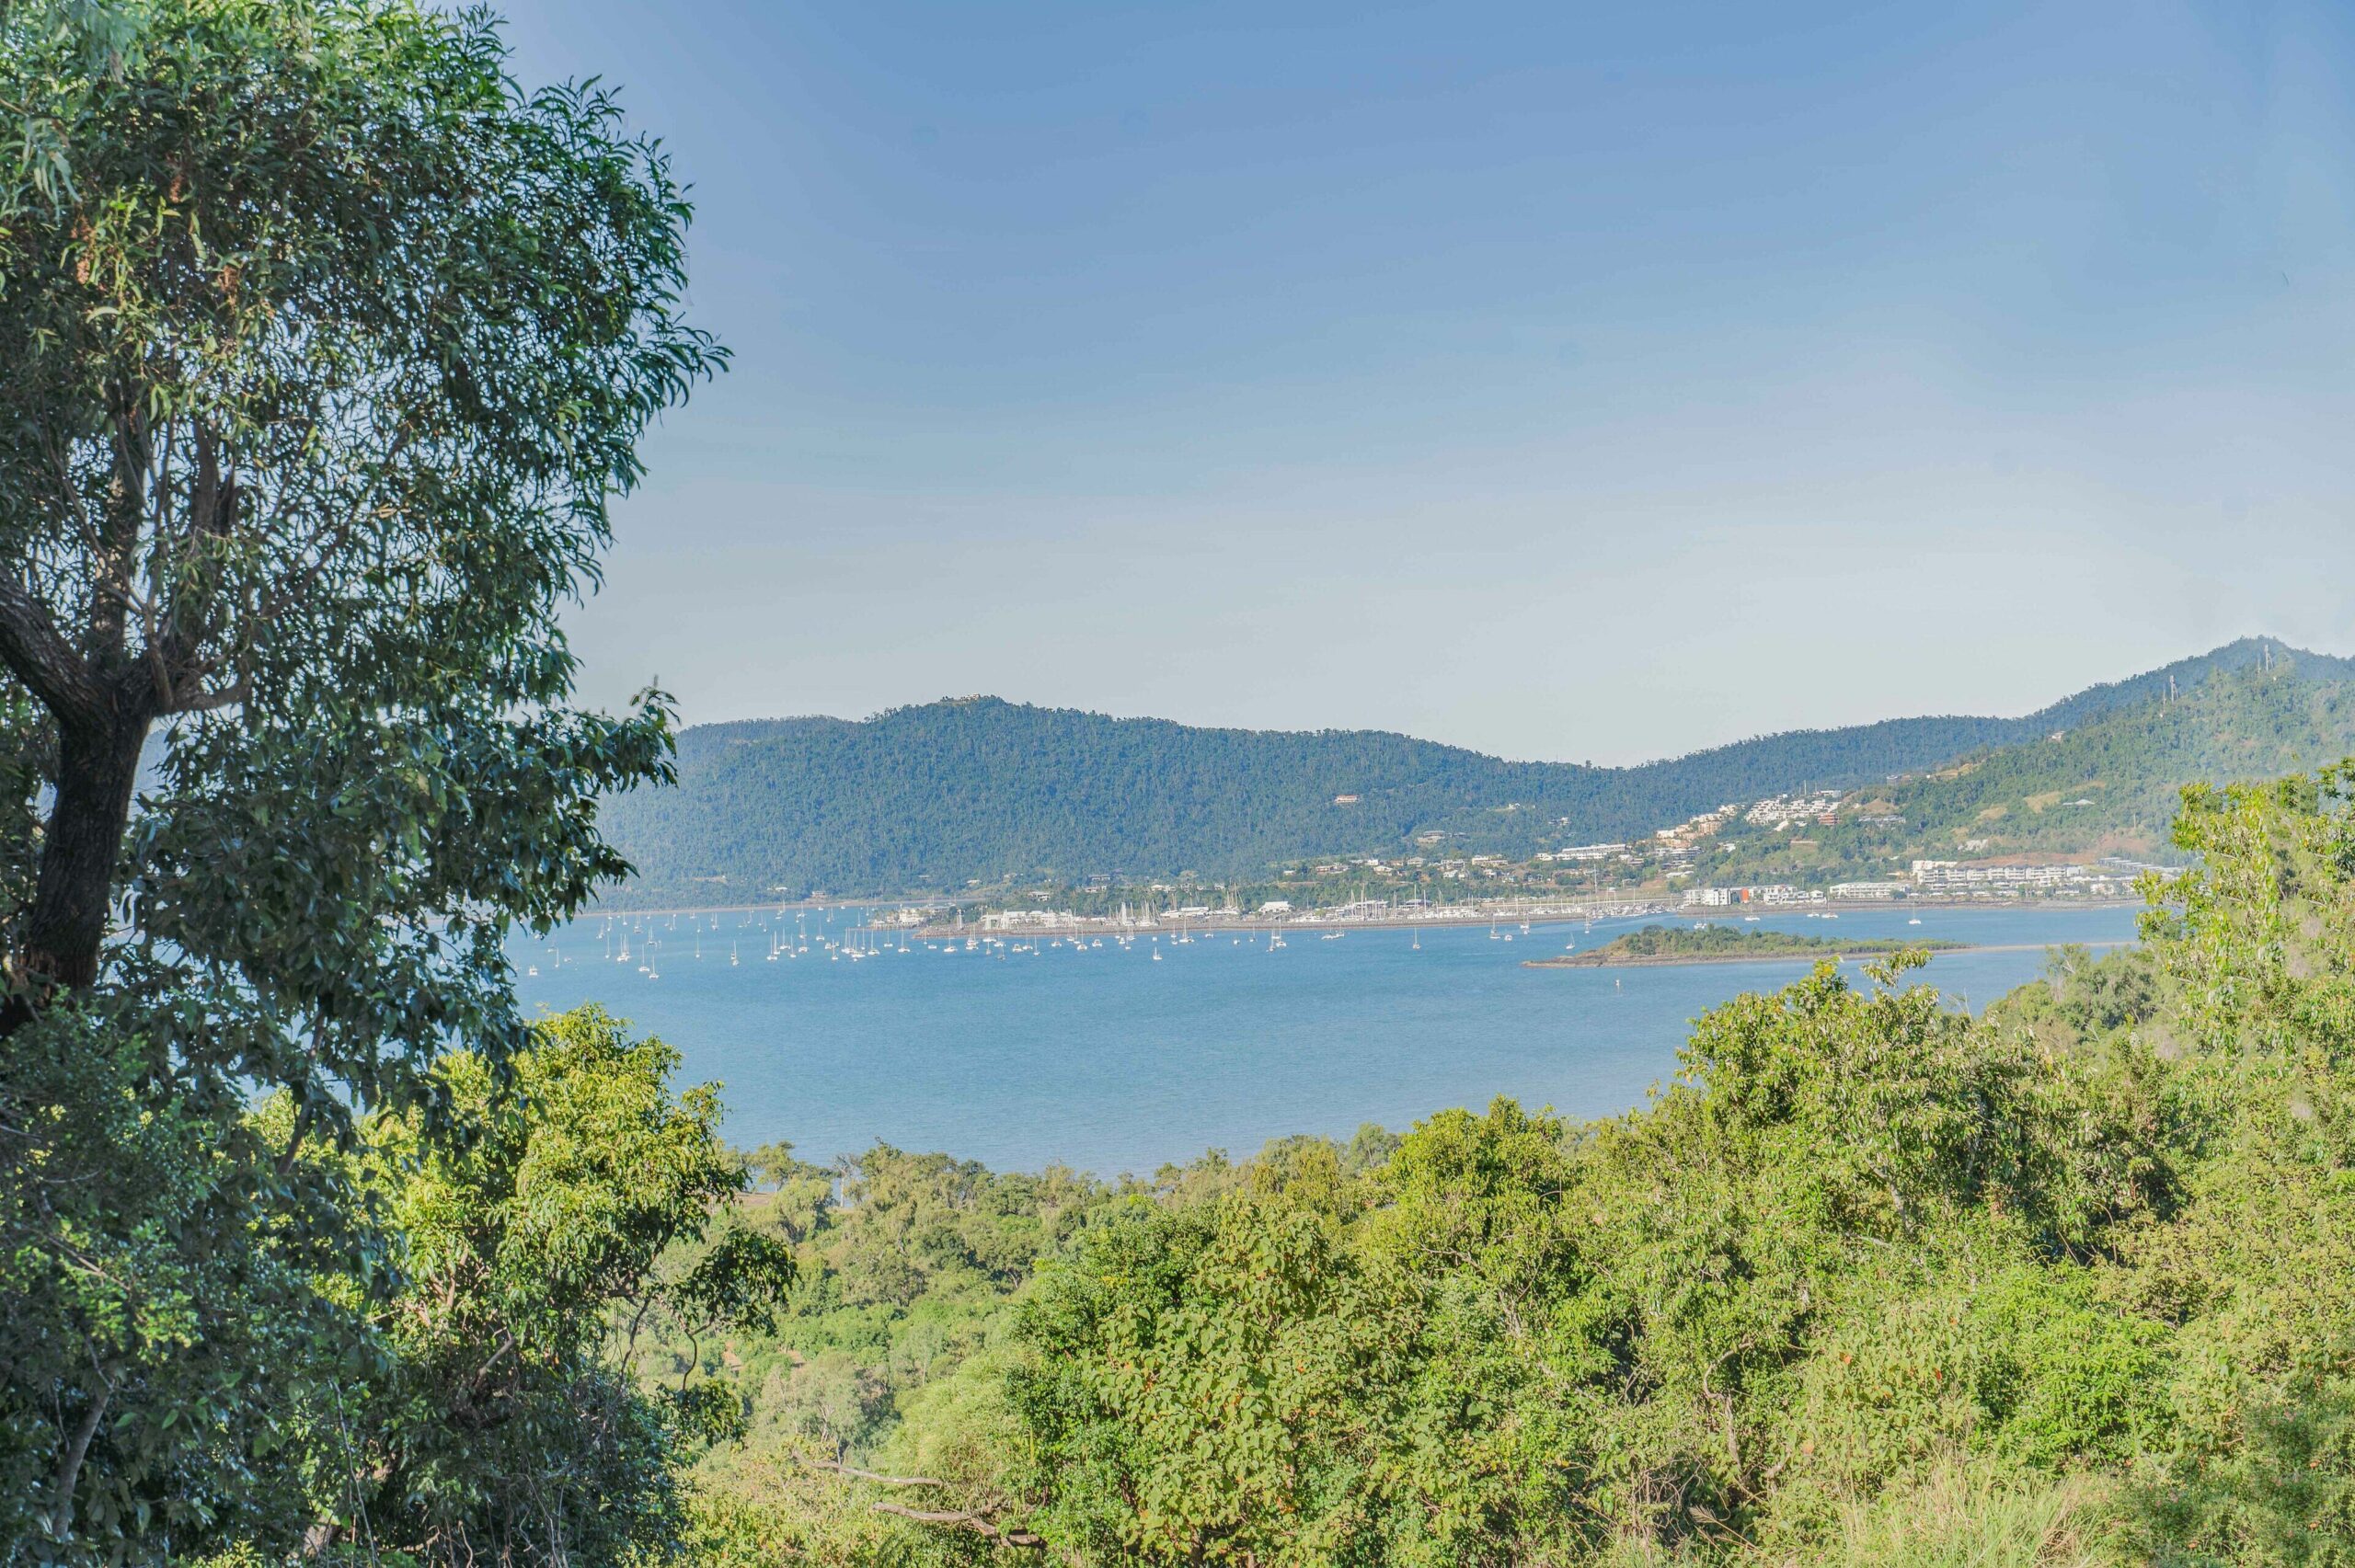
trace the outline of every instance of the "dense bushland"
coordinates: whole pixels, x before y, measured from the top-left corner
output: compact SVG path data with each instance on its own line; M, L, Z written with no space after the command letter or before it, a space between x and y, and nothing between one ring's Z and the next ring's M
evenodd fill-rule
M625 1355L632 1332L678 1336L765 1327L792 1274L788 1246L728 1207L745 1184L743 1162L718 1140L710 1091L671 1092L676 1056L591 1010L542 1023L503 1074L470 1052L441 1060L439 1115L386 1110L362 1120L343 1144L293 1143L294 1097L161 1116L118 1085L115 1118L96 1120L76 1090L119 1067L100 1047L86 1067L59 1067L59 1094L27 1133L38 1175L0 1187L0 1225L17 1244L0 1259L6 1379L0 1402L0 1553L8 1561L190 1562L225 1551L248 1562L347 1556L367 1561L608 1562L670 1552L687 1527L675 1476L700 1442L738 1430L735 1402L718 1386L656 1387L631 1377ZM75 1428L73 1528L61 1528L45 1410L29 1396L72 1376L74 1357L97 1369L111 1397ZM231 1201L240 1158L258 1153L277 1184Z
M2188 795L2176 837L2201 864L2147 917L2148 944L2105 959L2058 952L2050 975L1973 1019L1949 1007L1895 959L1855 985L1828 967L1777 994L1745 996L1701 1019L1672 1083L1627 1117L1574 1126L1504 1103L1435 1116L1399 1140L1285 1141L1237 1167L1215 1160L1119 1191L1055 1175L1037 1182L878 1150L839 1205L805 1172L770 1201L801 1249L801 1277L775 1334L745 1337L700 1365L755 1413L752 1445L706 1462L704 1485L738 1521L847 1562L878 1551L876 1505L935 1516L888 1551L978 1550L1101 1562L2322 1562L2355 1555L2355 816L2339 773Z

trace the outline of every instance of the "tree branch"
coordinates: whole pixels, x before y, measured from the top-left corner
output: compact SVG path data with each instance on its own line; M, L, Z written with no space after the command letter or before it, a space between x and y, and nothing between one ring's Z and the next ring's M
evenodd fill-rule
M78 1483L78 1473L96 1430L111 1398L114 1385L99 1375L100 1389L91 1402L60 1460L53 1485L49 1528L52 1538L65 1539L70 1533L75 1495Z
M281 1182L289 1175L298 1157L314 1116L315 1104L307 1095L299 1102L294 1116L287 1146L276 1163L275 1173Z
M890 1476L859 1469L836 1460L805 1458L801 1461L812 1468L826 1470L867 1482L895 1487L945 1487L948 1483L936 1479L918 1476L905 1477Z
M87 663L58 630L42 601L22 582L0 578L0 658L62 723L89 727L104 722L110 708L107 691Z
M971 1530L1003 1545L1035 1549L1045 1546L1044 1539L1026 1529L1004 1528L994 1521L986 1510L955 1508L924 1509L889 1501L871 1503L869 1510L919 1522ZM936 1478L918 1476L893 1476L864 1470L844 1462L797 1455L798 1461L810 1468L831 1471L863 1482L889 1487L945 1488L948 1483Z
M161 575L169 579L170 598L148 640L149 662L162 711L168 713L224 705L224 702L193 702L182 694L201 683L207 671L200 667L200 650L213 630L211 599L216 585L203 578L212 567L207 555L236 526L241 496L236 474L222 472L219 442L201 423L194 430L195 470L186 508L187 537L176 568ZM158 579L158 595L167 584Z
M109 395L112 469L98 548L93 553L94 574L87 611L87 646L90 658L99 668L112 670L123 653L131 586L139 539L147 509L146 484L152 473L153 447L137 386L116 384Z
M1046 1543L1042 1537L1025 1529L1001 1528L981 1514L963 1510L922 1510L886 1501L870 1504L870 1511L910 1519L918 1522L969 1529L1000 1544L1028 1548L1043 1548Z
M171 693L162 711L166 715L206 712L245 702L250 694L250 685L243 676L224 686Z

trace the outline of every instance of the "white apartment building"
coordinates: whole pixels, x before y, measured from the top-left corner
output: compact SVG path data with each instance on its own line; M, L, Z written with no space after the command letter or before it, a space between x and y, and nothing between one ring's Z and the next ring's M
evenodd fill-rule
M1829 891L1832 898L1845 900L1886 900L1902 898L1913 889L1913 884L1905 881L1889 880L1866 880L1833 884Z
M1944 861L1917 860L1913 864L1913 884L1923 894L1970 897L2016 897L2032 893L2075 892L2115 892L2120 879L2114 874L2096 865L2071 864L2031 865L1968 865Z

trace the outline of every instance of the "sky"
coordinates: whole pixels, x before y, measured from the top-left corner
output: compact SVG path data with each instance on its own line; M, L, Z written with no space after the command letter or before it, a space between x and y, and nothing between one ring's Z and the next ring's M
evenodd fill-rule
M619 505L606 585L569 618L586 700L609 706L658 680L691 721L879 710L966 692L1203 724L1391 729L1520 758L1630 762L1775 730L1928 712L2015 713L2249 633L2355 653L2355 7L2293 4L1426 6L892 0L507 0L518 79L602 75L694 189L691 315L732 349L733 367L649 437L647 483Z

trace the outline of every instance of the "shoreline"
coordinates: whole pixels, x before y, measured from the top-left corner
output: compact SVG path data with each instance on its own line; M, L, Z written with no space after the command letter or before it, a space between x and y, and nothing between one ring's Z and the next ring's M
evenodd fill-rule
M1101 924L1017 930L930 926L905 928L911 939L929 941L987 937L998 940L1219 932L1240 933L1455 928L1488 924L1521 926L1583 924L1616 920L1671 921L1740 925L1745 917L1717 912L1698 916L1682 909L1654 907L1584 913L1536 913L1505 912L1446 918L1308 919L1262 920L1248 916L1190 922L1122 926ZM1768 913L1794 916L1866 913L1905 909L1946 910L1975 909L2101 910L2143 908L2138 899L1923 900L1860 901L1809 906L1778 906Z
M1956 954L2045 951L2061 944L1947 944L1937 947L1867 949L1848 951L1827 949L1814 953L1646 956L1591 961L1565 956L1522 961L1522 967L1598 969L1645 967L1689 967L1774 963L1810 964L1829 957L1837 963L1889 956L1896 951L1921 951L1931 960ZM2109 949L2136 945L2131 939L2109 939L2075 944L2089 949Z
M1599 902L1594 913L1497 911L1474 915L1419 919L1393 916L1376 919L1325 917L1263 920L1252 915L1213 918L1197 922L1121 926L1109 924L1016 931L867 924L860 929L906 931L911 937L930 940L988 934L994 937L1157 934L1169 932L1401 929L1481 924L1564 924L1606 920L1640 919L1746 924L1744 910L1762 915L1838 915L1913 910L2103 910L2144 908L2136 898L1926 898L1846 900L1801 905L1753 906L1666 906L1656 900L1628 899L1625 910ZM779 902L747 902L620 910L586 910L568 922L577 924L594 920L634 921L681 916L852 909L952 908L958 901L940 897L899 897L807 898Z

